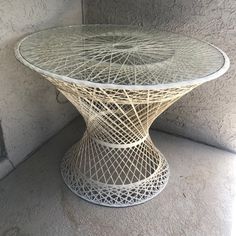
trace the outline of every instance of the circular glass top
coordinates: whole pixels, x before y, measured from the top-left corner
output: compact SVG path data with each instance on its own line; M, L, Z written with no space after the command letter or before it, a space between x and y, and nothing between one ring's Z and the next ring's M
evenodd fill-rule
M221 50L212 45L202 41L181 35L153 30L146 30L143 28L132 26L102 25L83 25L81 26L71 26L48 29L29 35L19 42L16 48L16 56L23 63L32 69L46 76L83 85L101 87L143 89L150 87L156 88L177 87L175 86L198 84L218 77L227 71L229 64L229 59Z

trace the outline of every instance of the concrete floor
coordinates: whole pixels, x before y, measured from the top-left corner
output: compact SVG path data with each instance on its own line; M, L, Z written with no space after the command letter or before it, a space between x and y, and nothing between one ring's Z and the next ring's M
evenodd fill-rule
M78 118L47 143L9 175L0 182L0 236L72 236L76 235L87 236L172 236L217 236L236 236L235 226L236 222L236 155L218 149L160 132L151 131L152 138L166 157L170 165L171 175L167 187L154 199L144 204L133 207L118 209L103 207L91 204L77 197L64 184L59 173L59 164L64 152L83 134L84 123Z

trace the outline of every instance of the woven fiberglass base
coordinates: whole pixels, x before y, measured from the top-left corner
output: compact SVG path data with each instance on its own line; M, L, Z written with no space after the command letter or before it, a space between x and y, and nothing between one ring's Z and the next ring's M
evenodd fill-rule
M152 198L161 192L167 183L169 175L169 169L167 161L164 157L154 146L149 138L145 141L137 146L123 149L116 149L108 147L103 147L85 135L81 142L74 145L66 154L61 165L61 172L64 180L68 187L76 194L82 198L90 202L101 205L113 207L125 207L140 204ZM99 150L93 150L88 146L92 142L94 148ZM84 174L79 170L82 165ZM89 173L92 168L95 172ZM95 157L94 153L98 153ZM144 176L149 174L149 177ZM94 167L90 168L92 164ZM97 151L103 149L103 151ZM89 161L91 163L85 163ZM115 182L117 184L111 184ZM98 181L92 180L97 179Z
M87 200L101 205L117 207L129 206L142 203L158 194L164 187L168 180L168 165L162 154L156 149L149 136L149 127L156 118L173 103L196 86L188 86L171 89L139 91L135 91L122 89L106 89L90 87L84 87L50 78L46 78L55 85L59 91L65 95L84 117L86 123L87 129L81 141L73 146L67 153L62 163L61 168L63 178L65 182L72 191L81 197Z

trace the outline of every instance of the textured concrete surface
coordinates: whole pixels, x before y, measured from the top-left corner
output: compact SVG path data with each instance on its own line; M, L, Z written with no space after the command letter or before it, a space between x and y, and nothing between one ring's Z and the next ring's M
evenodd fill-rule
M15 168L14 167L10 161L9 159L5 158L3 159L1 159L0 162L0 179L4 177L6 175L11 171Z
M13 48L17 40L29 33L42 29L60 25L77 24L81 24L81 8L80 1L74 0L1 0L0 3L0 118L2 126L4 142L5 142L7 155L15 166L20 162L33 150L63 127L77 114L71 104L60 104L56 101L55 88L48 82L18 62L15 58ZM0 164L0 176L7 172L6 169L8 165ZM61 101L64 98L60 97Z
M2 130L1 121L0 122L0 180L3 177L14 168L12 164L8 158L7 157L6 149L4 139Z
M181 138L154 131L151 132L152 138L166 157L170 165L171 173L168 185L156 198L142 205L121 209L108 208L94 205L78 198L64 184L59 173L59 164L64 152L68 149L71 144L81 137L84 129L84 122L78 118L59 134L42 147L29 159L23 163L11 174L0 181L0 235L7 236L11 235L26 236L72 236L76 235L83 236L92 236L96 235L105 236L179 236L187 235L196 236L234 236L236 231L232 226L236 224L236 156L228 152L197 143Z
M130 1L122 0L118 1L112 0L84 0L84 8L85 22L90 23L134 24L148 27L150 26L165 30L181 33L207 41L216 45L225 51L228 55L231 61L231 69L226 75L215 81L212 81L198 88L180 100L161 116L158 122L154 123L154 127L173 133L192 138L212 145L230 150L236 151L236 82L235 78L236 70L236 49L235 45L236 37L236 1L230 0L165 0L128 0Z

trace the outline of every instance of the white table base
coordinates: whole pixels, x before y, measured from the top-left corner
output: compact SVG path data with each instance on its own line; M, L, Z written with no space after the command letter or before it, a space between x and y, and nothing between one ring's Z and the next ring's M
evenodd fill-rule
M61 170L62 176L66 184L75 194L88 201L101 205L116 207L121 207L130 206L142 203L152 198L161 192L167 183L169 175L169 169L167 161L161 153L152 142L149 133L149 128L154 120L173 103L189 91L195 86L188 86L174 89L138 91L99 88L78 86L75 84L64 82L48 78L72 103L80 112L83 116L86 122L87 128L83 138L70 149L66 154L61 165Z
M64 180L68 187L76 194L87 201L101 205L115 207L122 207L136 205L145 202L160 193L167 183L169 175L169 169L167 161L158 149L157 150L149 137L144 141L138 145L126 148L120 148L106 147L94 140L86 133L82 140L74 145L66 154L61 165L61 172ZM82 163L90 161L95 165L97 164L100 168L97 168L95 172L92 172L91 167L91 163ZM83 173L79 170L82 165L83 167ZM150 156L147 157L147 150ZM138 157L132 154L137 153ZM142 158L143 162L138 163ZM114 182L121 182L115 185ZM101 148L105 151L100 152ZM149 176L145 178L148 172ZM96 153L96 158L93 154ZM119 156L116 161L116 156ZM98 180L93 180L93 177ZM113 154L117 155L112 157ZM86 177L90 175L92 177Z

